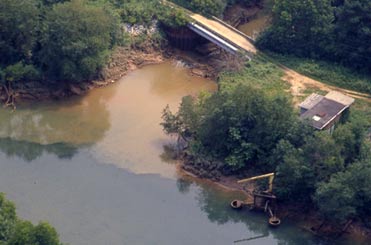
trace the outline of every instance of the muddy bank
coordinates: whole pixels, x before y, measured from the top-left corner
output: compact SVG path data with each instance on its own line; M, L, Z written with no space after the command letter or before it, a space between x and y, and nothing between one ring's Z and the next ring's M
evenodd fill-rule
M49 82L47 83L39 81L35 81L26 83L16 83L12 88L12 92L15 102L26 101L36 101L62 99L75 95L81 95L94 88L105 86L118 80L129 72L148 64L153 64L162 62L166 59L164 50L156 50L151 48L144 50L131 49L122 47L117 47L111 56L107 66L103 69L96 80L77 83ZM8 97L7 91L2 86L0 89L0 101L6 101Z
M219 71L211 65L208 65L209 59L205 59L200 56L177 50L168 46L164 48L160 48L149 45L139 48L117 47L113 52L106 67L103 68L97 79L90 81L86 81L78 83L48 82L34 81L26 83L15 83L9 92L3 87L0 87L0 101L4 103L9 99L9 93L12 95L12 100L16 103L27 101L59 100L70 97L74 95L81 95L85 94L92 89L109 85L117 81L123 77L129 72L140 68L147 65L161 63L167 60L173 60L181 62L188 68L191 75L213 79L215 79Z

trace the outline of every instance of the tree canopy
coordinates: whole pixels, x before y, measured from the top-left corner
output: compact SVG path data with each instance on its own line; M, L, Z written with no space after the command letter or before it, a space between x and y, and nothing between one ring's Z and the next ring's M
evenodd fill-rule
M326 131L316 131L304 122L300 121L298 116L294 113L290 99L278 94L270 94L248 83L231 83L227 85L222 80L218 91L213 94L203 94L198 98L184 97L177 113L172 113L167 106L163 113L163 121L162 125L166 133L179 135L183 142L187 142L184 151L191 165L206 171L217 169L223 174L234 174L239 175L247 171L257 173L276 172L274 191L281 202L301 203L308 207L318 207L324 217L333 221L344 221L353 217L370 217L370 206L371 194L366 180L369 179L371 159L370 139L367 133L367 123L358 115L351 112L348 119L338 125L332 135Z
M318 58L322 58L344 64L364 71L371 72L371 46L370 42L371 38L371 2L367 0L347 0L341 1L319 0L278 0L274 3L272 24L260 37L257 42L259 47L285 54L292 54L303 57Z
M17 217L16 212L15 206L13 203L6 199L3 193L0 193L0 244L9 245L21 245L25 244L30 245L61 245L58 235L55 229L46 222L41 222L35 226L30 222L21 220Z
M42 48L40 52L41 65L50 78L63 81L80 81L86 79L91 79L97 72L100 67L104 64L107 57L109 48L113 45L113 37L116 25L114 17L111 13L103 8L88 4L82 0L71 0L73 1L55 5L49 10L45 17L45 29L41 43Z

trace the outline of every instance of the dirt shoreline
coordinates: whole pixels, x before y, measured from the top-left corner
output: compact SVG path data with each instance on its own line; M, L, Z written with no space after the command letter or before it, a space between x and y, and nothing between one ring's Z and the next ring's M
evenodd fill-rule
M78 83L71 83L55 82L47 83L40 81L35 81L24 83L15 84L12 90L15 104L26 102L40 101L57 100L68 98L72 96L80 96L95 88L104 87L116 82L126 75L130 72L141 68L147 65L156 64L171 60L178 61L182 61L188 69L190 74L194 76L207 77L212 79L216 77L217 72L213 67L207 64L201 59L193 57L184 52L178 51L168 46L164 48L160 48L148 45L140 48L116 47L109 59L108 63L99 74L97 79L89 81L85 81ZM4 87L0 87L0 102L5 103L9 97Z

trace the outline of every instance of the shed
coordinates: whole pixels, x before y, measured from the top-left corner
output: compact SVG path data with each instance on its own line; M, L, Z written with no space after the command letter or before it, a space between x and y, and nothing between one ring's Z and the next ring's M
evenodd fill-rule
M329 130L332 132L336 123L338 122L346 110L354 103L354 99L350 97L336 91L332 91L324 96L316 94L312 94L306 98L306 100L299 105L300 109L300 118L304 121L309 121L310 125L319 130Z

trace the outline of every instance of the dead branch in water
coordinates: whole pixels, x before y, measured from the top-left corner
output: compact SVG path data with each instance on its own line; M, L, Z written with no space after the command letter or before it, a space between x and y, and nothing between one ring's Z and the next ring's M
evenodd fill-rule
M16 110L15 99L15 95L14 91L11 86L11 83L7 82L9 83L3 85L3 87L7 95L7 99L3 106L4 108L11 107L13 108L13 111Z

